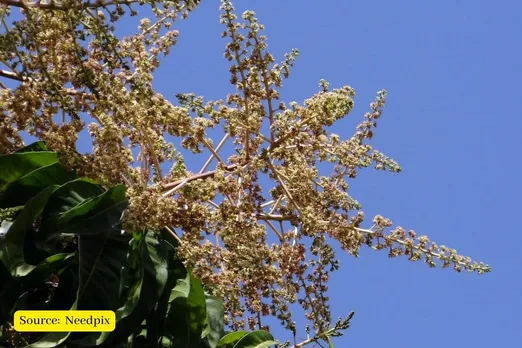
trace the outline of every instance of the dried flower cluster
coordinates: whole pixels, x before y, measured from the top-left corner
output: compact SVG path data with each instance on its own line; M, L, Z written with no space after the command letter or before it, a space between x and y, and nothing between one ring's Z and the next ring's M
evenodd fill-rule
M176 106L152 88L153 73L179 36L173 25L178 18L186 18L199 1L137 0L53 0L48 1L0 0L0 61L3 65L0 95L0 153L10 153L22 145L22 131L46 141L50 148L60 152L64 163L87 176L109 185L123 183L127 184L130 207L126 213L126 228L135 231L147 227L168 227L181 240L181 253L209 290L225 298L228 322L233 329L263 327L262 318L269 316L278 318L283 326L296 334L290 304L300 303L319 338L330 333L331 318L327 296L329 273L340 268L333 247L337 244L356 257L362 245L388 250L391 257L405 254L411 261L423 260L433 267L438 259L443 266L482 273L490 270L488 266L457 254L455 250L432 243L429 239L398 227L388 232L392 222L380 216L375 217L370 228L362 228L364 217L359 204L349 193L348 179L354 179L360 169L368 167L395 172L402 170L398 164L368 144L382 114L387 91L380 91L351 138L344 140L326 129L349 114L354 104L355 91L350 87L331 89L326 81L320 81L318 93L301 103L280 101L279 93L299 53L293 49L279 64L268 51L263 29L252 11L246 11L239 20L230 1L221 1L222 35L227 41L224 57L230 62L230 81L235 90L223 100L209 101L191 94L178 95ZM124 14L136 15L138 6L149 6L156 18L141 19L137 34L122 38L114 34L115 24ZM211 156L199 172L190 172L181 153L167 137L181 138L183 147L198 155ZM92 153L77 153L77 141L83 130L88 131L93 143ZM213 128L223 129L223 137L216 145L207 132ZM234 150L227 156L222 152L228 142ZM335 325L336 332L348 325L346 320ZM323 174L325 165L331 166L331 173Z

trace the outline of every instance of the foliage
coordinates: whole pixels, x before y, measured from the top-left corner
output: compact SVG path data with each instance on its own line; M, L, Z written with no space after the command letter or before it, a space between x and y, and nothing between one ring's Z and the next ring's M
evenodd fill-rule
M127 203L124 186L120 185L107 189L89 179L77 177L73 172L68 171L59 163L57 154L48 150L41 141L8 155L0 156L1 177L0 206L3 212L2 235L0 239L0 291L2 298L0 305L0 323L3 329L1 338L12 347L20 346L41 347L54 347L62 344L68 347L199 347L204 348L227 347L254 347L246 342L230 339L230 334L225 336L223 304L221 299L205 293L201 282L188 271L176 255L177 240L165 230L158 232L148 230L129 233L121 230L121 218ZM117 324L113 333L75 333L21 334L12 330L11 323L15 310L65 310L69 309L92 310L112 310L116 312ZM247 333L259 342L273 342L273 338L265 330Z
M254 12L246 10L238 20L230 0L221 1L222 36L226 39L225 57L230 63L231 92L222 100L208 101L194 94L177 94L177 101L169 100L153 88L152 81L162 56L168 55L179 34L174 28L178 17L186 18L198 5L198 1L138 0L55 0L48 2L13 0L0 0L4 27L0 39L0 60L6 67L0 75L15 85L0 90L0 151L10 153L22 145L22 131L45 141L49 148L60 153L60 162L84 176L108 186L126 184L129 204L125 214L124 229L132 231L146 229L161 230L171 227L181 235L178 250L182 261L199 277L210 294L224 298L226 323L232 330L269 329L264 318L275 318L296 337L297 330L291 310L292 304L300 304L313 328L312 341L325 340L347 327L343 320L332 326L327 293L329 274L340 268L334 250L337 245L355 257L364 244L376 250L388 250L390 257L402 255L413 261L423 260L432 268L438 261L445 267L482 273L491 271L488 266L460 255L453 249L437 245L424 236L393 226L389 219L377 215L368 229L359 202L350 195L348 182L356 178L360 170L368 167L400 173L400 165L369 145L382 114L387 94L381 90L351 137L345 140L330 131L337 121L351 113L356 91L348 86L333 89L322 79L317 93L301 103L280 101L280 92L300 51L294 49L278 63L267 49L266 38ZM140 18L137 34L120 38L114 32L122 16L147 13L147 6L154 18ZM80 154L77 150L78 139L86 129L92 143L92 152ZM202 168L191 171L186 163L201 155L209 157ZM222 130L222 137L216 145L210 134L215 134ZM21 9L22 18L14 18L13 9ZM192 153L188 160L182 155L183 151ZM16 19L13 24L7 24L7 18Z

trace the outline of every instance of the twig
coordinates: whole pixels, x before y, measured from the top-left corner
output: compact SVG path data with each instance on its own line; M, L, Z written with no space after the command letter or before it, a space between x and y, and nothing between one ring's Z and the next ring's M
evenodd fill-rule
M189 181L187 179L176 186L166 192L162 194L165 197L167 197L171 195L176 191L186 185Z
M266 202L259 206L262 208L264 208L276 202L275 200L271 200L271 201Z
M163 181L163 177L159 160L155 151L154 150L153 145L145 129L145 132L142 132L147 143L149 150L149 152L152 157L153 162L156 169L157 174L159 177L159 181Z
M214 202L210 200L208 200L207 203L211 204L213 207L218 208L219 208L219 205L218 205Z
M183 242L179 237L172 229L167 226L165 226L165 229L177 240L179 244L183 244ZM190 251L187 250L187 251L190 257L191 255Z
M202 138L202 142L209 150L216 159L223 164L226 165L224 161L219 157L218 153L214 150L212 146L203 139Z
M24 79L16 74L16 73L4 70L0 70L0 76L14 80L22 82Z
M283 198L283 195L281 195L277 200L269 212L269 214L271 214L276 210Z
M225 143L228 139L230 136L229 132L228 134L227 132L216 148L215 151L217 153ZM208 160L206 162L202 168L199 173L201 174L202 173L206 170L212 161L214 157L214 154L212 154Z
M139 3L141 0L112 0L104 2L98 1L87 1L82 3L78 6L61 4L54 1L50 1L49 3L35 2L29 2L14 0L0 0L0 4L4 4L4 5L22 8L34 8L56 10L66 10L74 8L79 8L83 9L88 8L96 8L109 6L114 5L128 5L134 3Z
M256 218L263 220L283 221L287 221L292 220L292 217L288 216L281 215L265 214L255 214Z
M270 226L270 227L274 232L282 244L284 241L283 235L275 228L275 226L268 220L264 220L266 224Z
M298 212L301 213L301 209L292 197L289 190L283 181L280 177L281 175L275 168L269 159L266 161L281 185L286 195L295 207Z
M216 174L217 170L213 170L207 172L195 174L187 178L182 179L163 185L164 190L165 189L169 189L176 186L185 181L189 182L192 181L205 178L214 176ZM229 165L225 167L225 170L229 171L233 171L235 169L240 165L236 164L232 164L234 165Z

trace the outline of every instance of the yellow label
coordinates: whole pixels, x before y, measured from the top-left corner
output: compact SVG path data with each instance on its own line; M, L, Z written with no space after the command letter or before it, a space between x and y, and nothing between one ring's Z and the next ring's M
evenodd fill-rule
M14 329L19 332L110 332L114 331L116 323L115 312L111 311L63 310L65 311L29 311L21 310L14 313Z

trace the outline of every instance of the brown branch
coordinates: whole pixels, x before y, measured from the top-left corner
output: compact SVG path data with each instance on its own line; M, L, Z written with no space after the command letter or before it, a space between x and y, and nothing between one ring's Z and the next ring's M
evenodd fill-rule
M196 174L187 178L177 180L173 182L163 185L164 190L165 189L169 189L174 187L184 182L188 182L196 180L214 176L217 171L216 170L212 170L207 172ZM229 165L225 167L225 170L229 171L233 170L239 166L238 164L232 164L234 165Z
M283 189L284 193L285 193L289 200L294 206L297 211L301 214L302 214L301 210L299 206L295 201L290 193L289 189L287 187L284 182L281 178L281 173L279 173L271 162L269 158L266 162L272 171L278 181Z
M257 218L261 220L265 220L282 221L291 221L295 219L295 217L282 215L268 214L256 214L256 218Z
M275 227L269 220L264 220L267 225L272 229L278 238L280 242L280 243L284 243L284 238L282 232L280 233Z
M211 158L216 158L217 160L223 164L225 164L225 163L220 157L217 152L208 142L203 139L202 138L202 143L207 147L212 154L213 157Z
M218 145L215 149L216 155L222 147L226 141L230 136L229 132L228 134L227 132ZM201 174L202 173L206 170L214 158L215 156L213 153L206 162L202 168L199 173Z
M74 6L57 3L54 0L48 3L34 2L27 2L16 0L0 0L0 4L4 4L4 5L22 8L34 8L54 10L66 10L71 9L76 7ZM139 3L141 0L110 0L105 2L99 1L88 1L79 3L77 7L82 9L87 8L96 8L109 6L114 5L129 5L133 3Z
M153 144L150 138L146 132L146 130L143 134L148 148L150 156L151 155L155 169L156 169L156 173L159 178L159 182L163 180L163 177L159 160L157 155L154 149Z
M23 81L23 78L17 75L16 73L4 70L0 70L0 76L3 77L18 81ZM0 0L0 2L4 1L5 0Z
M13 72L0 69L0 77L3 77L21 82L23 82L25 79L17 74ZM69 95L75 95L79 96L88 97L89 95L85 92L77 90L73 88L63 88L64 92ZM0 2L1 2L5 0L0 0Z

